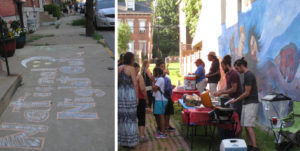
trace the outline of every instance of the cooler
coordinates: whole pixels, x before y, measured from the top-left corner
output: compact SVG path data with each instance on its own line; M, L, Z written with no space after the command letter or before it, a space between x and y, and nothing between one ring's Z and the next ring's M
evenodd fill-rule
M196 76L194 75L188 75L184 77L184 86L185 90L196 90Z
M244 140L242 139L226 139L222 140L220 147L220 151L247 151L247 146Z

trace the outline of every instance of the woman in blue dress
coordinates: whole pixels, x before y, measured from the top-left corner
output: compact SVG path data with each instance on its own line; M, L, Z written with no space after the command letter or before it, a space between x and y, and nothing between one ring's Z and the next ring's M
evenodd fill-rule
M120 146L125 147L134 148L138 143L138 130L136 120L137 116L138 92L138 87L135 70L133 66L134 62L134 54L130 52L127 52L124 56L124 60L123 65L119 66L118 69L118 142Z

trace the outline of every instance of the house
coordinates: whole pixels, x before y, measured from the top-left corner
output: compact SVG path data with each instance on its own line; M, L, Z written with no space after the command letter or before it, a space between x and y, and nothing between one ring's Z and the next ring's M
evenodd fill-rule
M191 36L189 32L189 28L186 25L186 15L184 11L183 10L185 6L185 4L183 0L180 0L176 3L178 4L179 22L179 48L180 54L179 52L180 71L181 75L186 75L195 71L196 69L196 67L194 63L199 57L200 55L201 44L195 49L192 48L192 42L193 38Z
M45 2L45 0L20 0L23 1L23 14L24 26L29 28L35 30L40 26L39 13L43 11L43 5ZM1 16L8 22L15 20L19 20L19 16L16 5L15 0L7 0L3 1L0 1L0 16Z
M132 41L128 44L129 46L128 52L133 52L137 57L138 55L139 62L141 62L141 60L147 58L145 59L151 60L152 56L152 45L153 47L152 40L153 34L152 25L152 21L151 17L152 11L150 5L150 0L149 0L145 2L139 2L135 0L125 0L125 2L119 2L118 5L118 21L119 23L124 22L128 23L131 29L132 34L131 37Z

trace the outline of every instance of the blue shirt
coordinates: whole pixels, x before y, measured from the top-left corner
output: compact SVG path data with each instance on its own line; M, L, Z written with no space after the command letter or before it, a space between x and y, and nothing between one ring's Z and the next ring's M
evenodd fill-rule
M200 77L196 77L196 83L198 83L204 79L205 77L205 70L202 65L199 65L195 73L196 76L200 75Z
M169 77L165 76L164 78L165 84L164 89L165 87L165 93L168 93L171 97L172 93L172 86L171 81Z

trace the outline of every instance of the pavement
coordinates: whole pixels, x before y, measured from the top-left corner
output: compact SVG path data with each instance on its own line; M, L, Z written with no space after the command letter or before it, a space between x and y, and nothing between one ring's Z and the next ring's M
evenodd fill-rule
M22 76L23 82L13 96L7 107L2 114L0 118L0 151L21 151L25 150L60 151L97 151L102 150L106 151L114 150L114 77L114 61L105 48L92 38L85 36L85 28L70 26L71 21L81 16L68 16L61 19L62 23L58 29L53 26L41 27L32 35L53 35L48 37L44 37L28 44L22 49L17 49L15 56L9 58L11 73L17 73ZM3 80L0 78L1 86Z
M133 151L155 151L153 150L162 151L190 151L190 146L176 128L174 132L167 132L167 138L165 139L157 139L155 138L156 130L156 124L155 119L153 115L153 113L147 113L146 116L146 120L145 135L148 139L148 141L143 143L138 144L135 149L130 149ZM119 151L128 151L128 149L127 148L123 148L119 146ZM174 124L171 119L171 126L175 128Z

